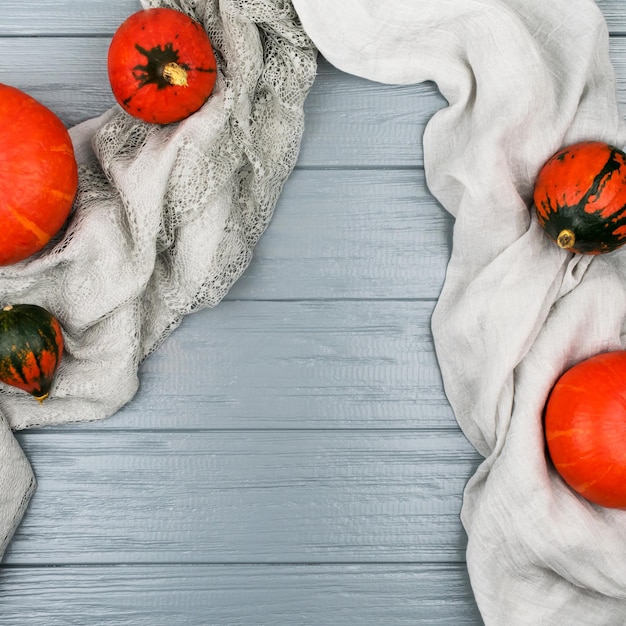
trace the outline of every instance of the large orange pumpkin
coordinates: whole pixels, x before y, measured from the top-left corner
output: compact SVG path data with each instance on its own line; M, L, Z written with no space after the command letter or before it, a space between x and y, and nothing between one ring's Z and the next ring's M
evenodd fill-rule
M132 116L151 123L166 124L178 121L197 111L209 98L216 80L216 61L210 39L201 24L178 10L167 8L152 8L138 11L126 19L115 32L110 45L108 55L108 71L111 88L118 103Z
M539 222L547 233L560 247L578 253L597 254L610 252L626 244L626 153L616 147L600 141L584 141L562 148L546 162L539 173L534 190L534 201Z
M568 485L591 502L610 508L626 508L626 350L599 354L577 364L563 374L556 383L548 399L545 414L545 432L549 453L556 469Z
M60 119L44 105L15 87L0 84L0 193L0 265L12 264L25 259L42 249L64 224L71 209L78 185L78 171L70 136Z

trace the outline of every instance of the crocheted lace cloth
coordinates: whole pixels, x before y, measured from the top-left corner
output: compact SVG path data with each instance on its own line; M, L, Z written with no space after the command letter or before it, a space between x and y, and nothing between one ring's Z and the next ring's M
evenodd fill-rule
M290 2L279 0L144 0L144 7L165 6L178 9L203 23L216 50L218 76L214 92L202 109L179 124L158 127L134 119L117 107L70 130L80 168L79 190L71 217L63 231L41 253L21 263L0 268L0 292L4 303L38 303L59 318L64 330L67 348L49 398L40 406L31 396L3 385L0 394L0 554L10 538L35 487L31 467L11 433L11 429L95 420L110 416L132 398L138 387L138 366L190 312L218 304L249 263L255 245L267 226L284 183L296 162L303 130L303 103L316 74L316 50L302 29Z

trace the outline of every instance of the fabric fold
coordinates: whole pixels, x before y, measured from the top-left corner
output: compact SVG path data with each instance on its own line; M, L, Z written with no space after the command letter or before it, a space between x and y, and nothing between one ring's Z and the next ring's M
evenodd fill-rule
M10 542L36 488L36 480L31 466L5 419L0 419L0 554L3 554Z
M304 27L323 56L341 70L378 82L401 84L434 81L449 104L431 117L424 134L424 164L429 190L455 218L452 250L445 280L431 323L446 393L462 430L485 459L466 489L461 517L468 534L467 565L480 611L487 625L581 624L618 624L626 613L626 512L600 509L575 496L556 475L545 457L541 415L551 386L565 369L589 355L623 346L626 311L625 287L626 252L620 251L598 258L578 257L559 249L547 239L530 210L534 181L542 164L563 145L586 139L602 140L623 147L626 133L616 100L614 72L609 59L608 32L602 15L593 0L401 0L383 4L372 0L293 0Z

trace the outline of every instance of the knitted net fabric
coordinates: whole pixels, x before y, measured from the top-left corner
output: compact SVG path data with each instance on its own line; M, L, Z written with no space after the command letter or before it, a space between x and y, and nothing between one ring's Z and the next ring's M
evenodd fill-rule
M49 398L41 405L24 393L1 384L0 395L4 454L0 474L4 497L0 505L0 549L4 548L35 486L32 471L9 430L35 426L96 420L109 416L130 400L138 388L138 366L189 313L218 303L248 265L256 242L268 225L279 194L296 161L303 130L303 104L316 72L316 51L301 27L290 2L279 0L144 0L144 7L165 6L183 11L203 24L215 48L219 75L213 94L201 110L180 123L167 126L150 125L131 117L117 107L70 130L80 168L79 189L72 214L64 230L39 254L19 264L0 268L0 291L3 303L36 303L46 308L62 322L67 348Z

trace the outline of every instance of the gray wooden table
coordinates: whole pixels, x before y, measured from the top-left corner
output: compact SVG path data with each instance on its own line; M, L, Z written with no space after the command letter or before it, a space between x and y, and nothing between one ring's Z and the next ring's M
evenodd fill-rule
M383 86L340 73L320 58L319 74L306 105L306 131L297 168L287 184L269 229L258 246L253 264L220 306L191 316L142 367L140 393L125 409L104 422L23 432L18 435L38 477L39 488L0 568L0 620L3 626L102 625L317 625L350 626L416 624L481 625L465 569L465 535L459 520L464 485L481 460L459 431L442 389L429 326L449 255L452 220L429 195L423 179L421 136L430 115L446 104L433 85ZM0 81L20 87L57 112L69 127L112 107L105 62L109 39L119 23L139 7L136 0L0 0ZM620 0L599 0L612 32L611 51L617 74L620 101L626 105L626 8Z

